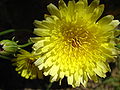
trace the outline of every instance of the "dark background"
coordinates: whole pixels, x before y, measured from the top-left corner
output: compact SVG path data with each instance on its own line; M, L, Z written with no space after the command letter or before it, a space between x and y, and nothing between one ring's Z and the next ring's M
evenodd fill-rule
M34 25L33 24L34 20L43 20L44 18L44 14L48 13L46 6L50 3L57 5L58 1L59 0L0 0L0 31L3 31L9 29L14 29L17 31L8 35L3 35L5 36L0 37L0 40L5 39L13 39L11 38L15 36L15 40L19 40L19 44L23 44L26 43L29 38L30 37L34 36L32 33L34 29ZM49 77L47 77L43 80L27 80L23 78L19 75L17 73L14 69L16 68L12 66L10 61L8 60L0 59L0 89L7 90L12 90L28 88L38 89L46 89L49 83ZM101 0L101 4L105 4L105 10L103 14L103 16L108 15L106 14L111 14L115 16L115 19L120 19L120 0ZM54 83L53 83L52 87L53 89L64 88L62 89L69 87L66 82L66 79L65 79L61 82L63 83L60 87L58 82ZM65 2L68 2L68 0L65 0ZM89 4L91 1L93 0L89 0ZM27 48L28 49L31 47Z

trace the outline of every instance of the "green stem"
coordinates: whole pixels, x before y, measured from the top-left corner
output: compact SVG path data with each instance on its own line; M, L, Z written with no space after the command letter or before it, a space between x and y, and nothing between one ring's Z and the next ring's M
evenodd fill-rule
M7 30L0 32L0 36L4 35L8 33L14 32L16 30L12 29L8 29L10 30Z
M50 89L52 85L52 83L50 82L47 88L47 90L51 90Z
M10 60L11 58L4 56L0 55L0 58Z
M23 48L28 46L32 44L33 44L33 42L29 42L27 43L22 45L18 45L19 48Z

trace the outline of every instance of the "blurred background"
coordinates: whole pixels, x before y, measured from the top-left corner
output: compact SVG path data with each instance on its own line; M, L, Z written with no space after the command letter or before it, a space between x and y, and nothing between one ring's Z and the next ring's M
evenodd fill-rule
M10 35L5 35L1 37L0 36L0 40L5 39L9 39L11 40L15 35L15 40L20 42L18 43L21 44L27 43L29 37L36 36L34 35L33 34L34 26L33 24L34 20L43 20L44 18L44 14L48 14L48 12L46 6L50 3L52 3L56 5L57 7L58 1L59 0L0 0L0 31L3 31L9 29L14 29L17 31L9 34ZM18 75L15 69L16 68L11 65L11 61L2 59L0 59L0 90L25 90L45 90L50 87L49 78L50 77L46 77L42 80L27 80ZM120 90L120 60L118 57L116 63L110 63L111 69L112 67L112 71L111 73L107 73L108 78L107 76L105 79L100 79L100 82L96 84L91 81L88 83L88 87L87 88L83 88L82 86L74 89L70 87L72 86L67 85L67 81L65 77L62 81L62 85L60 87L58 82L53 83L50 89L57 90L55 89L66 90ZM101 4L105 4L105 10L102 16L104 16L110 14L115 16L115 20L116 19L120 20L120 0L101 0ZM31 48L31 46L24 48L30 50ZM67 0L63 0L67 3L69 1ZM90 4L90 2L93 0L88 0Z

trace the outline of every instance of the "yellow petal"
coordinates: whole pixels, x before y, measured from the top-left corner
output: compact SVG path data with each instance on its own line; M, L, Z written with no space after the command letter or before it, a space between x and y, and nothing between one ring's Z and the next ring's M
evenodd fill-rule
M27 73L27 69L24 69L21 74L22 77L25 77Z
M96 21L102 14L104 10L104 5L99 5L98 7L94 9L93 15L91 16L91 20L92 22L96 22Z
M91 11L92 13L93 11L99 4L100 0L93 0L89 6L87 10L90 14Z
M86 0L79 0L79 2L83 2L84 3L84 7L87 7L88 5L88 1Z
M40 57L39 59L34 62L34 63L36 66L40 65L45 61L43 60L47 57L45 55L44 57Z
M82 16L86 14L85 13L84 2L82 2L81 0L75 4L76 14L78 20L79 18L80 17L84 17Z
M39 28L47 29L49 28L40 21L36 20L35 19L34 24L35 26Z
M110 24L113 28L112 29L116 28L120 23L119 20L113 20Z
M39 36L50 36L51 34L50 35L50 31L51 30L47 29L35 28L33 33Z
M68 14L70 17L71 20L72 18L72 16L75 15L75 1L73 0L71 1L69 1L68 4Z
M80 1L75 4L75 5L77 12L82 12L84 8L84 3Z
M51 77L50 80L52 82L57 81L58 75L59 74L55 74L55 76Z
M107 66L102 62L97 62L97 64L102 70L103 68L103 72L106 73L108 70Z
M61 71L59 75L59 76L61 79L64 78L64 72Z
M51 15L54 15L58 17L59 18L61 18L61 15L57 7L51 3L51 4L48 5L47 8Z
M59 69L59 66L55 65L54 64L50 70L50 74L51 76L55 76L57 73Z
M44 64L42 64L38 66L39 70L42 70L44 66Z
M42 41L39 41L33 45L33 49L36 50L44 46L44 44L45 40L40 40Z
M104 17L98 21L98 25L99 23L102 27L102 25L106 25L110 23L110 21L111 23L114 18L114 16L110 15L108 15Z
M95 73L99 76L105 78L106 77L105 73L103 73L101 68L98 66L96 67L98 68L94 68Z
M77 71L76 73L75 71L74 78L76 80L73 80L77 82L75 82L75 86L79 86L80 84L80 76Z
M59 3L58 4L60 11L62 19L64 17L65 19L67 15L68 17L68 10L66 5L64 1L63 0L59 0Z
M60 10L67 8L67 7L64 1L63 0L59 0L59 1L58 5Z
M72 85L73 83L73 75L69 76L68 76L67 80L69 85Z
M93 81L97 83L98 81L98 79L95 73L94 75L90 76L91 80L95 80Z
M46 38L49 38L47 37L33 37L29 39L34 43L37 43L38 41L43 40Z

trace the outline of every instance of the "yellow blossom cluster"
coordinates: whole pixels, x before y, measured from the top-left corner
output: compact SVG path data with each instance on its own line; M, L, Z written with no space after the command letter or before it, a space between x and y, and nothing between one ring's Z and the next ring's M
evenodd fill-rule
M116 54L114 38L114 34L115 30L114 29L118 26L120 22L117 20L112 20L115 18L111 15L107 15L100 19L100 17L102 14L104 10L104 5L99 5L100 0L93 0L89 6L87 0L78 0L80 1L76 2L73 0L69 1L67 6L63 0L59 0L58 7L50 3L47 7L50 14L51 15L45 15L45 20L41 21L35 20L34 24L35 24L36 28L34 30L34 34L35 34L39 37L33 37L30 39L34 42L33 49L34 53L38 56L39 56L34 62L35 66L39 68L39 71L42 70L44 75L46 76L50 75L50 81L52 82L60 80L60 84L61 82L62 78L67 77L68 84L74 86L72 87L77 87L81 84L86 87L88 80L93 80L96 82L98 81L97 76L105 78L106 76L106 72L110 71L110 69L109 65L107 61L109 58L113 59ZM22 72L24 76L26 75Z

